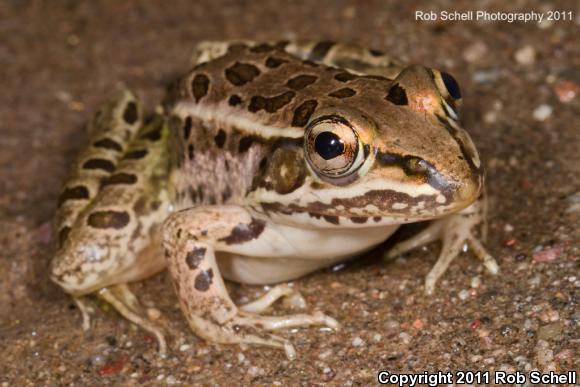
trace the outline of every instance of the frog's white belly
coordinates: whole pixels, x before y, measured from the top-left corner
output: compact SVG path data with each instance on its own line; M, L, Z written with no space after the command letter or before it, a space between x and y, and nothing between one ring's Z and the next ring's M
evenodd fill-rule
M240 245L236 246L236 253L230 252L217 252L218 265L224 277L233 281L249 284L271 284L295 279L321 268L329 266L346 258L365 251L379 244L388 238L400 226L394 225L378 227L351 229L302 229L284 225L275 225L267 228L263 235L245 246L247 250L240 254ZM277 251L276 258L272 258L272 249Z

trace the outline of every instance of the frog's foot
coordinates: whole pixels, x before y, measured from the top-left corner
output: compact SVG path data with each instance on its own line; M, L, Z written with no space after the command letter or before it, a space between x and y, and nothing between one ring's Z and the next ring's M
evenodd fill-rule
M301 294L287 285L277 285L255 301L239 306L240 311L252 313L262 313L280 298L284 298L285 304L297 309L305 309L306 303Z
M216 206L198 207L174 213L165 223L163 230L165 250L169 268L182 309L193 331L207 340L227 344L241 343L267 346L284 349L289 359L295 358L295 349L288 340L272 334L267 331L295 327L321 325L336 329L340 326L334 319L319 312L311 314L301 314L282 316L262 316L255 313L263 311L275 301L284 296L292 296L293 290L286 286L278 286L257 300L241 307L236 306L229 296L215 258L214 248L238 254L245 254L249 252L272 253L272 245L280 250L285 247L272 243L274 239L281 240L274 229L268 227L265 222L254 218L241 206Z
M458 213L432 222L428 227L409 239L399 243L386 253L385 259L391 259L408 251L436 240L442 240L442 248L438 260L427 276L425 282L425 290L427 294L433 294L436 283L441 276L445 273L450 264L461 252L465 245L469 246L477 257L482 260L483 264L490 273L495 275L500 270L494 258L490 255L477 237L473 235L472 230L480 225L482 221L482 216L479 202Z
M87 331L90 330L91 322L90 314L93 312L91 307L87 305L86 301L84 298L80 297L73 297L73 300L75 304L81 313L83 322L82 323L83 331Z
M126 284L121 284L101 289L97 292L97 296L111 305L125 318L151 334L157 339L160 355L163 356L166 354L167 346L165 338L161 329L147 318L142 311L137 299Z

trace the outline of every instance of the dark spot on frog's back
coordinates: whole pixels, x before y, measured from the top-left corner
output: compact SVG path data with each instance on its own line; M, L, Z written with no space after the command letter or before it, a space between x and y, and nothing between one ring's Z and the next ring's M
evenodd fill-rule
M353 74L346 71L339 73L334 76L335 79L341 82L347 82L355 79L359 77L358 76L354 74Z
M383 56L384 54L384 52L379 50L373 49L369 49L369 53L373 56L377 57L379 56Z
M112 172L116 169L114 163L106 159L96 158L94 159L90 159L86 161L83 165L82 169L93 170L102 170L108 172Z
M283 64L288 62L288 60L283 59L275 57L268 57L265 62L266 67L271 68L276 68Z
M123 151L123 149L121 145L115 141L109 138L104 138L93 143L93 147L100 148L121 152Z
M206 271L201 271L196 277L194 281L194 286L196 290L204 292L208 290L213 282L213 278L214 274L212 269L210 269Z
M157 126L152 129L146 132L139 137L142 139L147 140L155 142L161 139L161 126Z
M259 44L250 48L249 51L255 53L265 53L273 51L276 47L272 45L265 43L261 43L263 44Z
M131 125L135 123L136 122L138 118L138 114L137 105L134 101L130 101L132 102L129 102L124 111L123 116L123 120L127 123Z
M190 269L197 269L199 265L202 261L205 255L207 249L203 247L199 248L195 248L191 251L187 253L185 260L185 261L187 265Z
M195 102L199 102L204 96L206 96L208 91L210 82L208 77L204 74L197 74L191 82L192 94L194 96Z
M231 83L236 86L241 86L246 84L246 83L250 82L260 74L260 70L256 66L252 64L236 62L236 63L225 70L225 76L227 80Z
M256 137L249 135L251 136L246 136L240 139L240 141L238 147L238 152L240 153L244 153L248 151L252 144L256 141Z
M303 89L308 86L315 82L317 79L317 77L313 75L303 74L304 75L299 75L295 77L294 77L287 81L286 86L296 91Z
M406 105L408 104L408 100L407 95L405 89L398 84L394 84L389 90L389 91L388 95L384 98L388 101L391 102L396 105Z
M343 88L338 90L337 90L327 95L331 96L329 97L339 98L339 99L351 97L355 95L356 91L350 88Z
M223 129L219 129L219 130L214 139L216 146L221 149L225 145L226 139L227 137L225 132Z
M293 91L288 91L273 97L269 97L257 96L252 97L248 109L249 111L254 113L259 111L264 110L269 113L274 113L292 101L296 93Z
M138 179L136 175L125 173L119 173L112 175L103 181L102 186L115 185L131 185L136 183Z
M144 158L148 153L148 149L136 149L138 150L133 150L128 152L124 155L123 159L130 160L136 160Z
M307 100L300 105L295 109L291 125L295 127L301 127L305 126L319 103L315 100Z
M189 115L185 120L183 128L183 131L184 139L189 139L191 133L192 125L192 119Z
M249 224L240 223L234 228L229 236L219 239L218 241L226 243L228 245L237 244L241 244L257 238L261 235L265 228L266 223L264 221L257 219L253 218Z
M312 50L309 56L309 59L315 61L319 61L325 57L333 46L335 45L335 43L331 41L321 41L316 44Z
M242 99L237 95L232 95L228 100L228 104L231 106L237 106L241 104L242 103Z
M189 144L187 150L188 148L188 158L191 160L193 160L194 156L194 148L193 144Z
M128 213L124 211L117 211L110 210L106 211L99 211L91 213L88 218L88 225L95 228L102 229L120 229L126 226L130 222L130 217Z
M89 198L89 193L88 189L84 186L77 186L73 187L68 187L63 191L59 197L58 203L59 208L65 201L70 200L83 200Z

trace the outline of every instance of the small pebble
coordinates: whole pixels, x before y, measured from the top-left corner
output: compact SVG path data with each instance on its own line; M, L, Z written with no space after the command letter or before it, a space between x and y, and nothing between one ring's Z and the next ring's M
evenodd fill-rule
M365 345L364 340L357 336L352 341L352 345L355 347L359 347Z
M504 226L504 232L508 233L512 233L510 232L514 231L514 227L511 224L507 223Z
M533 118L538 121L544 121L550 117L552 115L553 109L550 105L544 104L542 104L537 107L533 112Z
M425 323L420 319L416 319L412 324L413 328L420 330L424 328L425 327Z
M325 351L320 353L318 356L319 359L323 360L327 358L331 355L332 355L333 351L330 349L329 349Z
M483 84L492 83L496 81L500 78L500 73L499 71L494 69L495 70L481 71L476 71L472 76L472 80L476 83Z
M148 308L147 310L147 314L148 318L152 321L156 321L157 320L161 317L161 313L158 309L154 308Z
M469 291L464 289L459 292L458 297L463 301L467 300L470 296L470 295Z
M538 329L538 336L537 336L539 340L549 340L557 337L561 335L563 329L563 325L561 322L558 322L549 324L543 326Z
M323 377L324 381L329 381L333 379L336 374L334 370L333 369L329 367L325 367L323 370Z
M188 344L184 344L180 346L179 349L182 352L188 351L191 347L192 346Z
M382 338L382 335L377 333L377 335L376 333L373 337L373 341L376 342L380 342Z
M539 317L541 321L546 322L554 322L559 321L559 315L558 311L552 310L545 310L540 313Z
M475 276L471 278L470 286L475 289L480 287L481 285L481 279L479 276Z
M404 344L409 344L411 341L412 337L408 334L405 332L401 332L399 335L399 337Z
M568 81L564 81L559 83L554 87L554 91L559 101L563 103L567 103L573 100L580 92L580 86L574 82Z
M488 51L487 46L484 42L479 41L472 44L465 49L463 53L463 59L470 63L478 62L480 60L486 55Z
M527 45L517 50L514 55L516 60L519 64L528 65L530 65L534 63L536 58L536 52L533 46Z
M550 348L549 342L540 339L537 343L535 350L537 363L542 367L544 367L553 361L553 352Z
M498 113L494 111L489 111L485 113L483 117L484 122L488 124L492 124L496 122L498 117Z
M540 251L534 252L533 256L533 260L537 262L551 262L559 258L562 254L563 250L561 246L556 245L552 247L544 249Z
M264 369L261 368L256 366L251 366L248 370L248 375L250 375L252 377L256 377L262 375L266 374L265 373Z

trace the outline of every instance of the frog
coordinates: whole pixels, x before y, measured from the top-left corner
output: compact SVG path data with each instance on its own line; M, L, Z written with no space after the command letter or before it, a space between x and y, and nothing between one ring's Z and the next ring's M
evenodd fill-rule
M156 337L161 354L168 350L163 329L149 318L128 285L168 269L180 307L193 333L207 341L224 344L245 344L282 349L291 360L297 353L291 341L274 332L283 329L316 326L341 329L338 320L319 311L281 315L266 315L276 301L283 299L304 310L304 297L287 282L360 255L384 242L403 224L431 221L427 227L415 235L394 245L385 255L386 261L439 239L443 244L437 262L425 278L425 292L432 295L438 280L467 245L492 275L500 269L477 233L485 222L484 168L473 141L460 123L461 89L451 74L418 64L407 65L383 52L352 44L323 41L290 41L276 42L201 42L195 47L191 69L170 85L160 106L149 116L133 92L125 89L101 108L89 124L89 143L79 154L59 196L56 218L57 249L49 268L51 279L73 298L83 316L83 329L90 329L90 310L86 298L92 295L115 308L122 316ZM228 293L225 280L251 285L269 285L265 294L253 301L237 306Z

